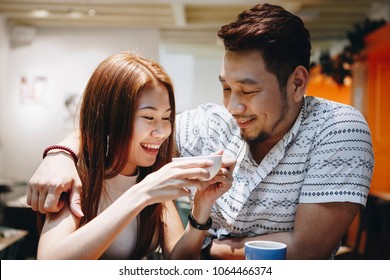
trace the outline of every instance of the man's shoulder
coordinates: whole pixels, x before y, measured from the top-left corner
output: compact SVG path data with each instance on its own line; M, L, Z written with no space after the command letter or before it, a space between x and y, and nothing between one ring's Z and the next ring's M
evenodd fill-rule
M178 118L182 118L184 116L197 116L207 118L211 118L217 116L231 116L224 106L219 104L211 103L207 103L199 105L195 108L187 110L184 111L178 114Z
M302 123L300 133L300 137L304 136L312 139L316 142L329 145L333 143L349 145L362 145L357 143L365 143L371 146L371 136L370 129L366 120L360 111L349 105L314 97L306 99L305 117Z
M198 106L196 108L184 111L177 116L176 127L180 130L186 129L185 130L197 128L202 130L207 129L225 130L227 129L231 130L235 130L235 121L231 114L227 110L224 106L217 104L211 103L207 103Z
M351 121L358 120L364 123L366 122L364 117L360 111L354 107L350 105L341 103L326 99L312 96L308 96L305 98L306 102L306 106L305 110L306 120L311 122L315 119L320 122L336 122L342 119Z
M237 149L237 147L241 147L242 141L239 129L235 120L229 112L221 105L210 103L200 105L196 108L182 112L178 117L176 123L176 141L178 144L178 150L182 151L182 155L189 154L200 154L206 152L212 152L218 150L218 149L231 150ZM234 147L229 148L229 145L233 145Z

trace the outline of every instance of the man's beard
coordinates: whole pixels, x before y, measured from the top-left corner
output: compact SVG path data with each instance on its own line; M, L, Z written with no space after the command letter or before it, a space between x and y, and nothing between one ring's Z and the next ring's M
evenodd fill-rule
M246 136L241 133L242 138L250 145L251 145L255 144L260 143L266 140L270 137L270 134L268 132L262 131L259 134L252 137Z
M250 145L261 143L265 141L270 137L272 133L282 121L285 117L287 115L288 109L287 99L286 98L282 98L282 102L281 107L279 111L279 117L277 121L275 123L270 132L266 131L262 131L258 132L258 134L254 136L246 136L241 132L241 137Z

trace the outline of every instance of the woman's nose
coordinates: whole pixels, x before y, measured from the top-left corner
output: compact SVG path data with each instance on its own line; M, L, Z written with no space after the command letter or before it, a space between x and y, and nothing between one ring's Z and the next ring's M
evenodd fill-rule
M171 127L169 122L169 124L163 123L159 124L157 124L152 131L151 135L155 138L161 139L165 138L170 135L171 131Z

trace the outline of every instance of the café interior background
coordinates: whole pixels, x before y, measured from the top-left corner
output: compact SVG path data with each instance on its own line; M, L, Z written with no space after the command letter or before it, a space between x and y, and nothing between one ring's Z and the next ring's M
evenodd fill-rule
M0 258L34 258L37 240L35 216L25 203L26 185L41 161L43 148L57 143L71 133L78 121L74 116L80 96L94 68L105 58L115 52L125 49L137 50L145 56L159 61L171 76L175 85L178 112L189 109L206 102L222 103L222 90L218 81L224 49L217 41L216 32L221 26L234 20L240 12L260 2L250 0L142 0L58 0L54 1L16 0L0 0L0 173L1 199L0 226L21 229L13 236L1 238ZM367 118L372 131L376 162L371 190L386 191L386 200L390 201L390 179L387 168L390 157L390 117L387 112L390 101L389 93L390 29L390 0L268 0L267 2L279 5L300 16L312 35L312 61L318 65L320 54L326 50L333 57L340 53L348 43L346 34L366 19L375 20L384 19L387 23L381 31L371 38L370 57L363 64L355 63L352 79L347 80L343 86L334 83L331 78L320 74L317 67L311 74L308 94L324 97L356 106ZM379 242L373 257L378 258L377 252L383 252L382 239L376 238ZM387 221L388 217L374 212L374 220ZM357 226L353 225L350 230L355 230ZM390 213L382 208L382 213ZM388 239L387 233L381 236Z
M178 1L90 1L84 0L42 1L8 1L0 0L0 179L6 180L28 181L40 162L44 148L58 142L71 132L75 123L72 113L87 81L97 64L112 53L122 49L136 49L146 56L158 60L166 69L173 79L175 84L178 112L206 102L221 103L222 93L218 78L224 49L218 44L215 34L220 26L234 20L239 12L254 5L260 1L192 1L188 0ZM323 35L312 32L313 42L313 60L317 60L321 50L328 49L335 54L342 49L346 42L345 33L353 28L353 20L362 22L365 17L389 19L389 1L365 1L359 0L353 5L348 1L332 1L291 0L289 1L267 1L281 5L303 17L309 27L313 21L323 24L316 29L323 30ZM337 29L325 17L321 18L323 12L341 16L342 30L337 33L326 32L326 27ZM92 12L97 19L101 10L105 13L102 23L91 21ZM115 11L116 5L118 14L109 19L107 13ZM316 3L325 10L320 13L313 3ZM342 15L340 11L345 11L344 21Z

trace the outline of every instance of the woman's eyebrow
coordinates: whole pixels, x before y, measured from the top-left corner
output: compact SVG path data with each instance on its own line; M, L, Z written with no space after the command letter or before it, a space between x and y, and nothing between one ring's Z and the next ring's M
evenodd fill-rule
M156 111L160 110L156 107L152 106L142 106L144 107L140 107L139 110L147 110L147 109ZM167 112L171 111L171 110L170 106L167 110L164 111Z

